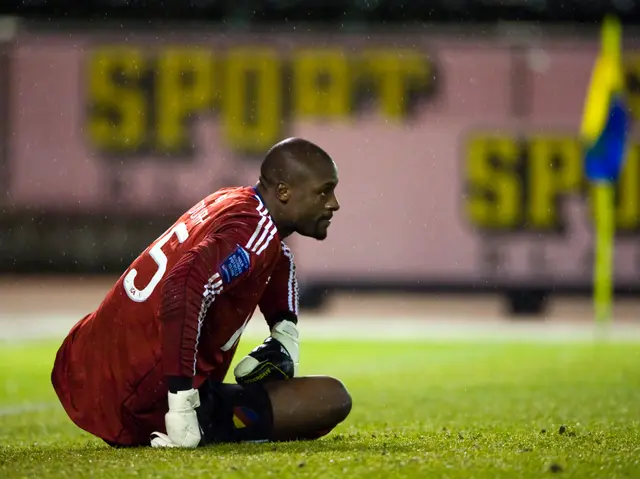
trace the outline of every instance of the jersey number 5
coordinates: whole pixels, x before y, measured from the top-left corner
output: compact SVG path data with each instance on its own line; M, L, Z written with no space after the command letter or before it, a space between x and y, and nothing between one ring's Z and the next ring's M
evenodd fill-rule
M144 289L140 290L136 288L134 281L137 275L137 270L133 269L124 277L124 288L130 299L136 302L144 302L150 297L154 290L161 280L166 271L168 259L162 250L162 248L169 240L174 233L181 244L188 238L188 232L186 224L181 222L174 227L157 241L153 247L149 250L149 254L156 263L158 267L157 271Z

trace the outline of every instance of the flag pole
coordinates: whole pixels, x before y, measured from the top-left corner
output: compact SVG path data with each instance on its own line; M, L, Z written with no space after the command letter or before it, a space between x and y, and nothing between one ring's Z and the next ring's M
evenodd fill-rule
M626 149L626 142L629 126L629 117L625 99L621 55L622 29L618 19L612 16L606 16L602 25L600 50L595 62L585 103L581 129L581 137L586 149L584 161L586 178L590 181L594 227L593 303L595 321L602 331L612 321L613 312L615 224L615 185L621 171Z

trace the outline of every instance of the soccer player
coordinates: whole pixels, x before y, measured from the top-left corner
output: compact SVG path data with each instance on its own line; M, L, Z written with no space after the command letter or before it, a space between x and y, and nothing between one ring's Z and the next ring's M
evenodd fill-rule
M256 186L222 188L188 210L132 263L97 308L74 325L58 351L51 377L55 391L68 415L76 425L114 446L194 447L219 442L312 439L323 436L346 418L351 409L351 397L339 380L326 376L296 377L299 362L298 307L298 286L292 253L282 240L294 233L320 240L325 239L333 214L340 208L334 192L338 182L336 166L328 154L315 144L300 138L291 138L274 145L264 159ZM269 337L239 362L233 372L237 383L223 383L242 333L256 308L261 310L271 331Z

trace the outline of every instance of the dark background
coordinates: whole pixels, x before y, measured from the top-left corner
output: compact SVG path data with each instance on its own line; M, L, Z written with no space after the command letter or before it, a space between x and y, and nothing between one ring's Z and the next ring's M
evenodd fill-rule
M154 19L199 20L238 23L292 22L297 21L342 24L346 22L389 23L457 23L464 22L492 24L505 21L530 22L581 23L598 22L606 12L613 12L620 16L625 24L640 24L640 2L633 0L620 0L610 2L599 0L375 0L154 0L4 0L0 6L0 13L40 19L129 19L150 20Z

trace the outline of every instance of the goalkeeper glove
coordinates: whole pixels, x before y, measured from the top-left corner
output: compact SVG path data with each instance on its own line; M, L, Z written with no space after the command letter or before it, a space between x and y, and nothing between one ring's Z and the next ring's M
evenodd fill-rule
M168 393L168 400L169 410L165 416L165 422L167 434L156 432L152 433L151 438L151 443L152 447L173 447L194 448L199 445L201 438L201 432L195 409L200 406L199 391L194 389L180 391Z
M233 371L238 384L244 384L277 380L288 379L297 376L299 359L299 334L296 324L286 319L275 324L271 331L271 336L260 345L254 349L244 358L239 363Z

